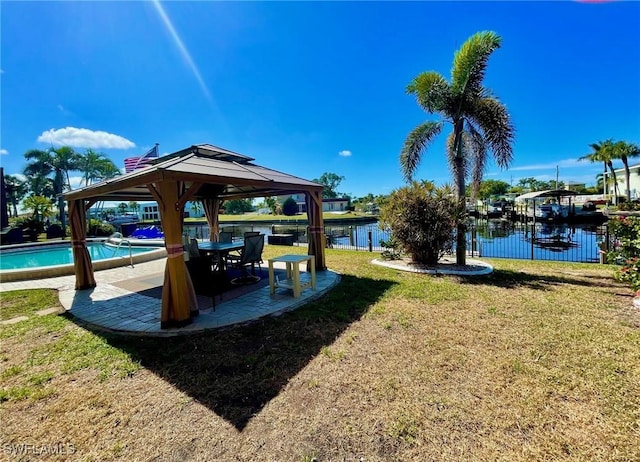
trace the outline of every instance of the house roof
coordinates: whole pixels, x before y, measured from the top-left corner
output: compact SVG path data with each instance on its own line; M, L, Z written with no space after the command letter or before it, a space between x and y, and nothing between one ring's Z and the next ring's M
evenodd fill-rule
M553 190L535 191L526 193L516 197L514 201L520 201L538 199L536 198L559 197L574 196L578 195L578 192L569 190L559 189Z
M640 163L632 165L629 165L629 170L631 171L636 169L640 169ZM617 168L619 169L615 169L613 170L617 173L624 173L626 169L622 168Z
M121 201L155 201L147 186L164 180L183 181L187 187L194 183L202 183L193 200L216 196L225 199L269 196L311 191L322 191L322 185L291 175L254 164L253 158L208 144L200 144L189 147L152 161L149 166L124 175L62 194L66 200L71 200L93 198L98 200Z

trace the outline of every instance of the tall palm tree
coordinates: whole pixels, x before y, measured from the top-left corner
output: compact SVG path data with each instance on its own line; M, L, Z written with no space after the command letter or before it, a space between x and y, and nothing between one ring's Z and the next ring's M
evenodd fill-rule
M640 156L640 146L635 144L622 141L619 141L613 145L612 152L612 159L620 159L623 163L625 171L626 197L627 201L631 201L630 180L630 171L627 159Z
M65 146L58 148L50 148L46 150L31 150L25 153L25 158L30 162L24 170L25 175L30 176L46 176L53 175L53 183L54 193L57 197L62 229L64 230L66 225L65 206L65 201L61 195L65 189L71 189L70 182L69 172L78 169L78 155L72 148Z
M441 132L447 122L454 127L447 140L447 155L454 178L455 192L458 200L465 200L465 180L468 172L472 173L473 189L477 191L487 160L488 151L492 152L496 163L502 167L508 167L512 158L512 143L514 135L514 128L506 108L483 84L489 57L495 49L500 47L501 39L495 32L485 31L472 35L454 55L450 82L437 72L425 72L416 77L407 88L407 92L414 95L420 107L430 114L438 114L443 118L438 121L428 121L418 126L407 136L400 155L401 169L406 180L410 181L428 144ZM457 227L456 261L462 266L466 263L465 221L461 220Z
M614 189L614 194L617 199L618 193L619 195L617 180L612 161L614 157L613 149L614 145L612 138L604 141L600 141L596 143L590 144L592 151L591 153L581 157L580 160L588 160L593 163L598 162L603 162L604 168L603 174L606 176L607 168L610 171ZM606 187L608 182L604 182L606 195Z

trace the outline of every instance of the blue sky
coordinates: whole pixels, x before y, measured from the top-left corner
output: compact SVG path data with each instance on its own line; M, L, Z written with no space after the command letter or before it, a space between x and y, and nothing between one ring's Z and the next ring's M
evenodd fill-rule
M474 32L491 29L503 37L503 46L492 55L485 83L509 108L517 131L512 168L502 171L491 162L484 177L516 183L521 178L553 179L558 165L561 180L593 183L602 166L576 161L590 150L588 144L609 138L640 143L640 2L581 3L577 2L298 2L0 2L1 46L0 161L8 174L20 173L26 164L23 155L29 149L48 147L51 143L71 145L82 152L88 146L105 153L122 168L124 158L141 154L158 142L163 155L197 143L209 143L254 157L258 164L310 179L329 171L346 177L338 190L355 195L386 194L403 184L399 166L399 152L408 131L431 116L421 111L404 88L421 71L435 70L449 78L454 51ZM451 181L445 158L443 133L424 156L416 177L442 184Z

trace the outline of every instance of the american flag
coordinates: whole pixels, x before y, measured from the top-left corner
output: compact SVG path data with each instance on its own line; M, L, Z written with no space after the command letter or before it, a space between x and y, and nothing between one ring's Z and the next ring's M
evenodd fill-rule
M133 171L139 169L146 167L149 161L155 158L159 158L158 149L158 145L156 142L155 146L142 156L126 158L124 161L125 165L125 172L128 173Z

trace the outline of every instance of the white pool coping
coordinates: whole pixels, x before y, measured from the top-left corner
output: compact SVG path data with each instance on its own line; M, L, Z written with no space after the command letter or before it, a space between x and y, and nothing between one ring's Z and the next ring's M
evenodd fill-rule
M74 264L47 266L7 270L0 270L0 282L10 282L37 279L42 279L75 274ZM133 265L166 257L166 248L162 248L151 251L132 255L131 260L128 256L116 257L92 262L93 270L97 271L119 267ZM2 250L14 250L52 246L58 246L62 244L66 246L70 246L70 241L63 240L59 241L51 241L40 243L21 244L9 246L2 246ZM88 242L102 242L106 239L88 239ZM150 240L145 242L148 246L156 246L155 242ZM163 241L161 245L165 245Z

